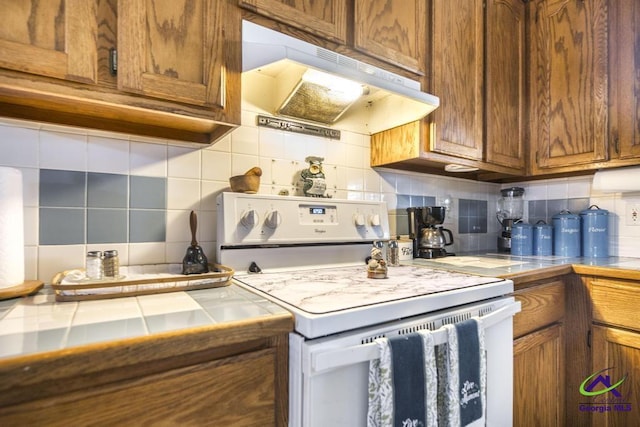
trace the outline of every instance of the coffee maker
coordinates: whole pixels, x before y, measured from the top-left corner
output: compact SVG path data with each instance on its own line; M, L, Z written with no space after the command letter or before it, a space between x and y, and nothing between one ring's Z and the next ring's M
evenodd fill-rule
M407 208L409 227L409 236L413 241L413 254L414 258L424 258L429 259L453 255L455 254L446 251L445 246L451 246L454 242L451 230L439 226L444 222L445 216L446 208L441 206L428 206L426 207L413 207Z
M523 218L524 214L524 200L523 196L525 191L523 187L509 187L501 190L501 197L498 201L498 207L496 216L498 221L502 226L502 230L497 240L498 252L511 252L511 237L512 227L515 222Z

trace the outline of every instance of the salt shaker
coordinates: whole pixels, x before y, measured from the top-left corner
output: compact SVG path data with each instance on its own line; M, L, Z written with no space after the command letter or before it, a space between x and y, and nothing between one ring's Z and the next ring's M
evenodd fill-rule
M102 251L89 251L86 255L86 278L93 280L101 280L103 277L103 266Z

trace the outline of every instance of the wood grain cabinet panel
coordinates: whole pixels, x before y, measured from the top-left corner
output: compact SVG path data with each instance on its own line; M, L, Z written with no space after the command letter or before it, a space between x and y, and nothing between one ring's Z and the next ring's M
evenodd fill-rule
M595 167L596 163L607 159L608 90L607 71L607 0L576 1L534 0L529 3L528 23L529 33L530 105L531 165L533 174L556 172L567 172Z
M228 47L225 42L226 26L225 1L192 0L181 2L162 0L145 1L139 0L119 0L118 5L118 42L119 48L118 89L164 99L204 106L214 106L221 109L225 107L226 68L224 64Z
M514 317L514 337L519 337L551 324L563 320L565 313L565 293L564 284L560 279L552 282L533 287L527 288L514 292L515 299L521 303L521 312Z
M513 426L527 426L564 427L564 379L565 369L563 327L561 324L556 324L522 337L514 341L514 400L515 404Z
M98 60L96 39L97 29L97 1L89 0L52 0L46 1L28 0L0 0L0 9L5 18L0 26L0 67L23 72L65 80L92 83L97 81Z
M640 158L640 2L633 0L618 0L609 3L609 10L610 18L609 25L610 49L609 56L610 86L609 90L610 100L609 104L611 157L615 159L635 159Z
M348 2L341 0L330 0L326 1L308 0L238 0L238 4L242 7L269 18L299 29L304 30L344 45L347 40L347 8Z
M482 0L434 0L432 7L433 42L431 59L433 68L431 91L440 98L441 104L428 118L432 124L431 150L475 160L482 160L483 152L484 80L484 8Z
M486 132L484 144L486 162L514 168L524 174L525 168L524 146L526 134L525 107L526 103L525 82L525 3L521 0L487 0L486 5L486 99L485 126Z
M426 3L422 0L355 0L354 22L354 47L362 52L377 58L397 65L417 74L424 75L427 65L425 55L427 37L426 33L427 11Z

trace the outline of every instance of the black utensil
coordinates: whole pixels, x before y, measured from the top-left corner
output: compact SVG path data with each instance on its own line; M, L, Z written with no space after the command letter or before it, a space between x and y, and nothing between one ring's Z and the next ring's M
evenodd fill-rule
M183 263L182 274L188 275L191 274L201 274L209 272L208 260L202 249L198 244L196 239L197 217L195 212L191 210L190 219L190 226L192 237L191 245L187 250L185 257L183 259Z

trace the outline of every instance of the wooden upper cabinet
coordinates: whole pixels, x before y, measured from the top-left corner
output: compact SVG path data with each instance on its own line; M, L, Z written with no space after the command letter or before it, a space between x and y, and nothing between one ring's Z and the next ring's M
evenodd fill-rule
M256 13L296 28L301 29L342 44L346 44L347 24L347 2L343 0L329 0L325 1L309 0L238 0L239 5Z
M576 1L535 0L527 4L530 8L529 19L530 84L531 164L533 173L576 170L587 168L589 164L607 159L607 0Z
M523 172L525 166L524 145L526 129L525 114L526 95L525 90L525 6L522 0L488 0L486 7L486 96L486 115L485 160L490 163L515 168Z
M433 0L432 27L433 31L431 92L440 97L440 107L427 118L432 122L431 150L456 156L482 161L483 154L484 70L484 13L483 0Z
M119 0L118 5L118 86L120 90L143 94L147 96L201 106L215 106L223 109L225 105L226 70L238 70L238 65L225 66L225 61L236 59L226 50L239 48L225 41L227 21L225 13L226 1L190 0L184 1L162 0Z
M640 17L640 3L636 0L618 0L609 4L610 19L609 23L610 39L610 92L610 143L612 147L612 157L622 159L640 158L640 71Z
M420 75L425 75L426 63L425 55L426 47L426 27L427 17L426 2L422 0L355 0L354 17L354 47L364 53L399 66Z
M96 39L97 29L97 2L88 0L0 0L0 9L6 18L0 26L0 67L33 74L78 82L93 83L97 81L98 60Z

